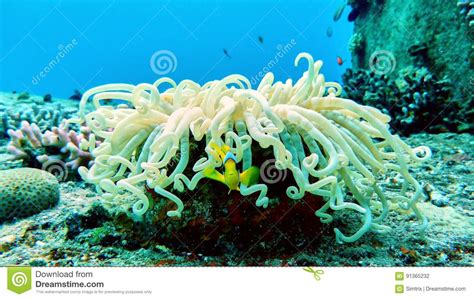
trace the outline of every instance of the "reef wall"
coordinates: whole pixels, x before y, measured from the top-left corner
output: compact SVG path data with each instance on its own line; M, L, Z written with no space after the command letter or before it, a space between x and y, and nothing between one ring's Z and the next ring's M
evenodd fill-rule
M416 117L420 109L425 112L444 112L439 116L446 119L435 122L435 129L431 123L419 124L421 129L434 132L451 131L461 132L472 131L473 116L472 99L474 80L473 69L474 65L473 30L469 18L472 1L466 1L465 5L453 0L429 0L411 1L389 0L349 0L348 2L356 12L354 35L349 46L352 52L352 62L355 69L375 70L394 82L399 86L408 72L419 78L425 77L416 75L418 69L425 74L427 70L431 74L433 85L442 80L441 88L430 86L433 91L429 95L431 99L444 98L444 104L439 105L439 101L432 105L424 105L428 108L414 108L415 112L411 114L407 113L404 117ZM409 100L404 99L404 105L415 105L412 92L408 86L406 93ZM360 89L365 89L365 85L359 83ZM449 81L450 90L444 87ZM358 80L367 82L370 78ZM399 114L394 118L402 118ZM349 90L349 96L353 96Z

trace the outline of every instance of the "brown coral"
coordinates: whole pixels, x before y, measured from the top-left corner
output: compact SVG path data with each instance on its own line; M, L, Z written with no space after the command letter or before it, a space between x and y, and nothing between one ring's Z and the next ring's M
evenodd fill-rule
M45 171L32 168L20 168L18 169L13 169L0 171L0 223L16 218L24 218L36 214L57 204L60 196L58 180L51 174Z

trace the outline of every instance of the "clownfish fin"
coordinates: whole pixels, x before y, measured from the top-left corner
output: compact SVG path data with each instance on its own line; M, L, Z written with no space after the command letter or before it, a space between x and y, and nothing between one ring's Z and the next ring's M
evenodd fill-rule
M237 186L236 185L235 189L233 189L229 188L228 194L229 194L234 190L238 191L239 192L240 192L240 188Z
M252 166L240 174L240 180L243 185L247 186L251 186L257 183L259 179L260 175L260 170L259 168L255 166Z
M222 183L226 184L224 175L219 172L213 168L209 167L203 170L203 176L210 179L218 181Z

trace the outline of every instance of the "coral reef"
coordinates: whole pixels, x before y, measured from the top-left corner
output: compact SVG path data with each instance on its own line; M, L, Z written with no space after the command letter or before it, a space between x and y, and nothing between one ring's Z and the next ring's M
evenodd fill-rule
M24 120L18 130L9 130L8 133L11 139L7 148L10 155L9 160L21 160L24 166L46 169L50 167L56 168L57 174L60 180L64 180L68 178L68 169L72 170L76 170L81 166L90 166L93 157L87 150L83 150L82 142L88 139L93 145L86 144L87 148L96 146L99 142L90 138L90 130L85 127L81 127L79 135L75 130L69 129L69 124L65 121L58 127L53 127L52 129L42 133L39 127L35 124L31 124Z
M392 201L403 209L413 211L425 228L428 222L416 206L422 195L422 188L410 173L408 162L427 160L432 152L426 147L411 148L395 135L391 135L387 125L391 118L375 108L361 105L338 96L343 92L339 84L325 81L319 71L322 65L321 61L314 62L310 54L302 53L296 58L295 65L303 58L308 62L308 69L298 81L274 82L273 73L267 73L256 90L252 90L248 79L239 75L231 75L219 81L212 81L202 86L188 79L176 84L171 78L161 78L153 84L110 84L93 88L84 94L80 103L79 118L68 120L73 123L86 124L92 131L88 143L96 162L91 168L79 167L79 173L84 180L95 185L107 201L130 208L136 218L143 217L147 211L160 207L172 218L182 217L184 205L177 193L194 190L202 180L222 167L224 162L216 148L227 149L243 173L253 165L274 163L273 171L291 173L292 182L286 189L286 197L302 202L307 194L323 198L321 206L315 213L323 223L333 222L333 212L344 211L360 216L362 224L356 231L347 236L335 227L336 239L340 242L354 242L368 231L387 232L390 228L382 224L388 213ZM261 171L262 184L237 181L242 196L256 196L255 207L262 209L273 206L268 196L275 179ZM399 194L389 199L382 192L380 177L399 173L402 184ZM85 107L91 97L96 110L86 114ZM122 102L115 106L104 104L105 99L114 99ZM96 149L93 145L96 136L104 140ZM166 83L172 87L160 91Z
M360 103L373 106L392 116L391 127L404 135L422 131L435 132L460 131L472 131L473 127L469 120L473 113L465 110L462 116L458 116L461 107L455 102L446 107L446 99L452 98L451 82L446 78L439 79L424 67L419 68L411 66L400 71L395 79L391 79L384 75L377 74L368 70L355 70L349 69L343 74L344 92L350 98ZM433 107L444 107L446 108L438 111L439 117L433 117Z
M45 171L31 168L20 168L18 169L4 170L0 171L0 224L6 221L16 218L22 218L31 216L56 205L58 203L60 195L58 181L55 176Z
M361 15L365 15L369 9L369 8L373 7L374 8L382 8L386 0L347 0L347 4L351 6L352 9L351 13L355 14L357 18L360 14ZM356 18L352 19L351 19L349 15L348 21L354 21Z
M399 72L413 65L419 68L426 68L436 78L450 84L451 94L442 101L438 98L432 99L431 107L436 107L436 111L450 110L448 118L457 124L447 127L451 130L464 132L467 126L461 123L470 124L474 123L473 105L472 101L473 87L474 50L472 45L473 31L464 17L459 17L459 10L468 18L472 18L472 1L456 1L432 0L429 4L430 13L426 13L427 5L422 1L410 1L388 0L381 1L355 0L349 3L362 11L355 21L354 32L362 34L364 38L364 51L353 53L352 64L354 69L373 69L373 65L385 57L381 55L389 53L390 61L390 66L384 74L394 81L399 76Z
M457 4L457 5L460 9L460 13L467 21L470 27L474 26L474 1L469 0L465 0L463 1L459 1Z
M1 115L2 121L2 125L4 133L6 134L8 130L12 129L14 130L19 128L22 121L26 121L30 123L34 123L37 125L41 132L43 132L56 126L59 126L64 118L71 117L73 113L65 113L61 107L61 105L57 105L56 107L42 108L35 104L31 104L29 109L18 111L7 110Z
M22 121L26 121L37 125L41 132L44 132L60 125L63 119L72 118L76 113L78 108L70 107L66 107L59 102L51 103L51 96L40 99L32 97L28 95L21 96L21 93L15 101L11 101L10 106L4 107L0 105L0 116L1 120L0 127L0 133L5 137L9 136L7 133L9 129L15 130L20 128ZM8 98L3 95L1 99L7 102ZM19 99L25 99L19 103L18 103Z
M30 94L27 92L23 92L19 94L18 93L17 100L20 101L30 100Z
M350 52L353 53L357 53L362 51L364 47L363 42L363 37L361 33L354 33L349 41L348 47Z

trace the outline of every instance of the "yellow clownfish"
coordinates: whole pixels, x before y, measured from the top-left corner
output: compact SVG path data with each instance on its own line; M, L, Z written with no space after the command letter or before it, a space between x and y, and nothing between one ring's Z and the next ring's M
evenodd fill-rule
M211 147L215 149L221 158L223 162L224 168L224 172L223 174L219 172L215 169L210 167L203 170L203 176L220 182L229 187L229 193L233 190L240 191L239 185L242 184L246 186L250 186L256 184L260 175L260 171L258 167L253 166L249 167L245 172L239 173L237 169L237 159L234 154L230 152L230 148L226 145L225 145L220 148L215 144L211 144Z

